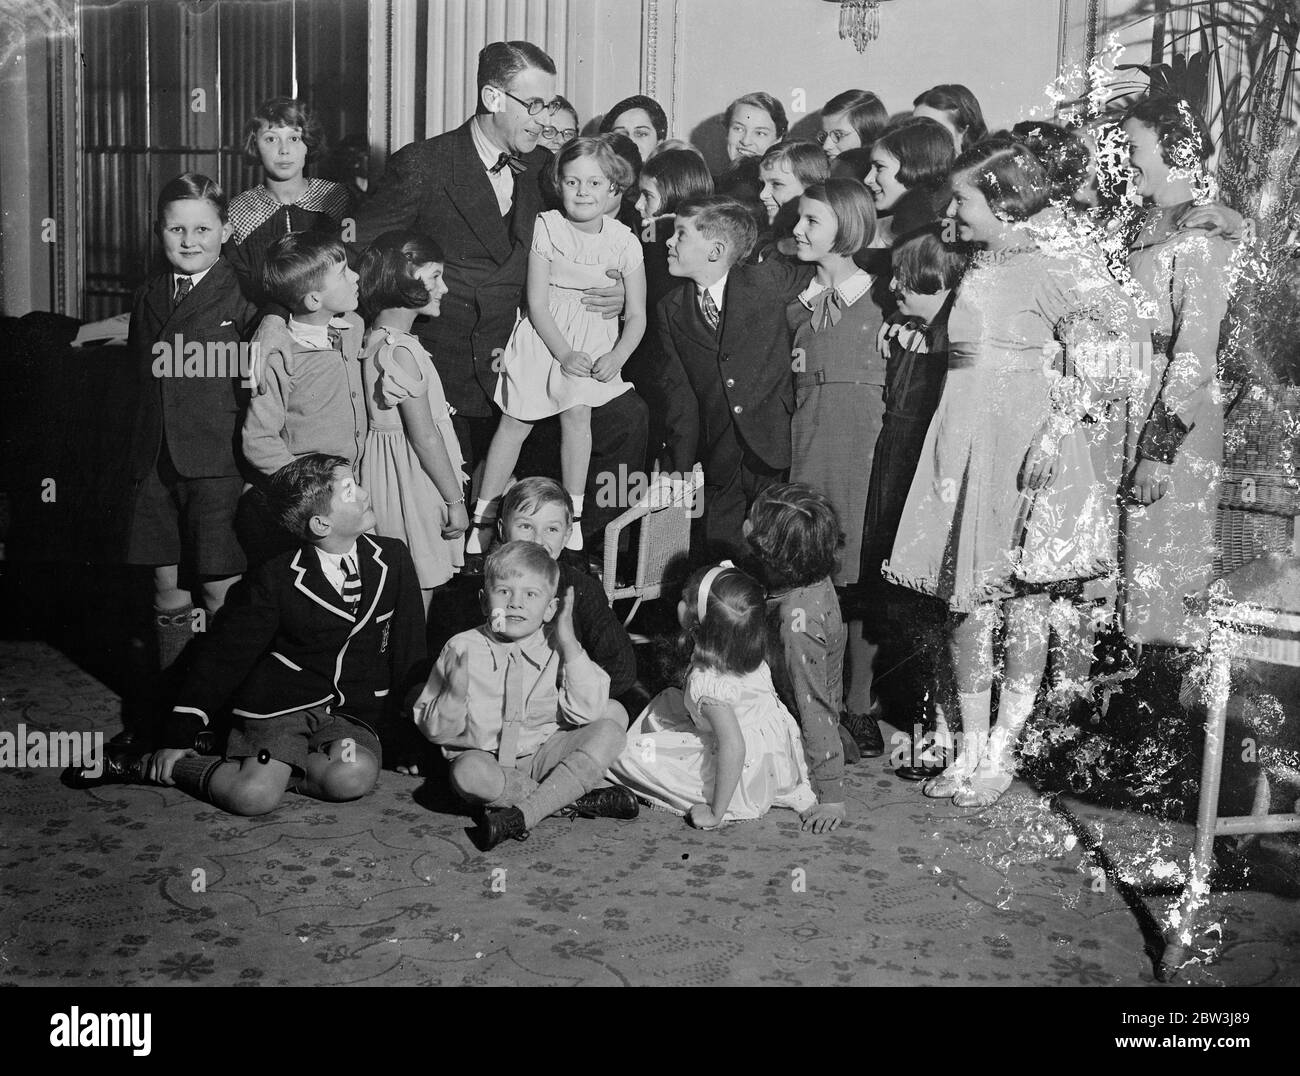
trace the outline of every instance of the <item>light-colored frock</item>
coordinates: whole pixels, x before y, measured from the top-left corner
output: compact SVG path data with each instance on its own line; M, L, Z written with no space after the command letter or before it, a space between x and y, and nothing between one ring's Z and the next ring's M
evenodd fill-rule
M1104 509L1107 493L1092 471L1086 439L1072 435L1062 439L1062 465L1050 486L1036 493L1020 490L1020 472L1032 442L1053 410L1070 408L1053 391L1079 382L1060 378L1061 341L1072 339L1084 325L1106 320L1099 306L1112 296L1083 293L1067 261L1032 247L978 254L959 287L948 323L950 345L948 375L918 463L884 575L891 581L942 600L958 613L1013 595L1020 584L1091 578L1108 569L1114 544L1111 514ZM1070 464L1087 470L1076 474Z
M708 702L732 707L745 744L744 767L723 821L758 819L774 806L805 812L818 802L809 781L802 741L797 723L776 695L769 668L765 662L754 671L740 676L692 667L684 691L670 687L656 696L630 727L625 751L610 768L609 775L652 805L684 815L694 804L711 803L716 771L716 739L700 710Z
M441 383L430 358L416 336L386 328L370 329L361 355L369 426L360 467L360 484L370 493L377 521L375 533L407 542L422 590L443 584L464 564L463 541L442 539L441 534L445 503L407 438L398 406L404 400L425 398L456 475L462 476L463 459ZM392 356L395 346L408 349L415 359L419 375L413 378Z
M616 268L626 274L644 263L640 241L625 225L606 217L598 234L580 232L557 210L539 214L533 233L532 254L550 261L549 307L558 329L573 350L584 352L594 361L611 350L619 336L619 319L606 318L582 306L583 291L612 284L605 271ZM526 313L521 312L504 350L495 401L505 414L524 421L536 421L580 405L598 407L633 387L619 375L604 383L592 377L574 377L566 373L541 339Z
M1139 312L1151 316L1152 368L1143 397L1133 399L1127 420L1127 466L1135 465L1137 445L1157 397L1191 429L1174 456L1170 491L1148 507L1125 502L1121 527L1122 589L1120 608L1124 632L1131 638L1149 644L1195 646L1204 641L1204 622L1188 615L1182 599L1210 584L1214 554L1214 531L1224 447L1224 420L1218 379L1217 354L1221 323L1227 311L1231 247L1227 240L1196 230L1177 230L1172 222L1187 206L1152 207L1130 252L1129 269L1150 300Z

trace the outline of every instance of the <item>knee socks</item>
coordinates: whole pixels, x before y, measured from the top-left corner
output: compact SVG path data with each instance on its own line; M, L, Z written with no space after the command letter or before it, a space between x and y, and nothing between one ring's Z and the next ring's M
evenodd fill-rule
M498 809L518 806L538 789L538 784L528 775L512 767L502 767L505 784L502 793L494 800L484 805L489 808Z
M517 805L524 815L526 824L530 829L543 819L576 800L585 793L599 786L609 765L600 762L584 750L576 750L570 754L551 772L534 792Z
M177 760L172 771L172 777L177 787L197 798L206 802L211 802L209 787L214 772L223 763L223 759L217 756L198 756L196 757L183 757Z
M173 665L193 636L192 623L194 608L192 604L172 609L154 609L155 619L155 634L158 648L159 670L166 670Z

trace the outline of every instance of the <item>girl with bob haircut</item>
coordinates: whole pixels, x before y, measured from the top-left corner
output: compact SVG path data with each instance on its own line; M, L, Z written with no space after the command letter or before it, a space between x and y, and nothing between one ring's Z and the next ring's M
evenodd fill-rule
M765 594L757 581L728 562L695 572L686 582L677 612L690 662L684 690L670 687L655 697L629 730L626 749L610 769L610 776L650 805L686 816L689 825L712 830L729 821L757 819L775 805L806 813L816 806L816 797L809 783L799 726L777 696L766 660Z
M939 218L947 200L944 190L955 156L950 132L941 124L928 118L912 118L886 131L870 149L871 168L864 181L872 196L877 213L887 217L876 237L876 246L889 246L894 236L913 231Z
M369 327L361 355L369 425L360 465L360 482L371 493L378 534L403 540L411 551L427 615L435 589L445 584L463 563L463 535L468 525L463 488L463 457L437 370L412 328L417 316L439 317L441 299L449 290L443 279L444 253L436 240L417 231L395 230L380 235L363 254L358 265L360 310Z
M702 157L695 150L681 149L670 149L658 153L645 163L638 178L640 193L637 206L644 220L654 220L675 214L678 206L687 201L713 195L713 179Z
M927 117L937 120L951 131L956 152L961 154L986 137L988 131L979 103L975 96L966 86L959 84L940 84L925 91L913 100L913 115L917 117Z
M987 807L1003 795L1014 781L1016 744L1033 707L1047 659L1050 586L1098 577L1113 569L1114 533L1108 533L1107 492L1094 478L1080 421L1087 401L1080 381L1043 363L1066 346L1065 370L1078 343L1123 335L1129 327L1115 325L1129 310L1121 290L1109 279L1078 282L1076 261L1038 249L1023 223L1045 206L1048 186L1042 166L1023 145L992 138L961 155L954 170L952 207L960 239L978 248L955 296L948 323L950 357L946 382L922 449L885 574L892 581L945 602L949 610L949 643L963 733L955 761L923 786L924 794L966 807ZM1007 622L1004 654L995 669L993 630L1002 617ZM1003 676L996 725L991 720L991 681L998 671Z
M851 89L834 96L821 109L822 132L817 136L828 157L833 159L843 152L853 149L869 147L886 127L889 120L888 112L878 95L868 90Z
M724 115L723 126L727 132L726 147L729 160L733 163L743 157L759 157L774 143L784 138L788 128L788 121L781 101L764 91L743 94L730 103Z
M633 95L618 102L603 115L598 132L604 134L616 131L630 138L637 146L643 160L648 160L650 155L667 136L667 117L661 106L653 99L644 95Z
M848 815L843 786L843 765L860 757L851 738L841 728L844 656L847 637L831 576L836 569L843 538L833 506L825 496L805 484L787 483L765 488L751 507L743 530L768 585L767 614L769 661L778 695L799 721L805 748L805 760L819 804L803 815L803 828L819 832L835 829Z
M768 149L761 159L759 167L761 183L760 200L767 211L769 224L774 222L781 207L797 200L807 187L822 183L829 177L830 163L826 154L820 146L810 142L794 141L779 143Z
M833 507L844 533L843 559L831 578L840 591L840 606L849 627L847 725L863 752L879 753L878 732L871 711L872 666L877 648L866 640L876 634L859 585L864 516L870 480L870 457L864 446L873 445L884 417L885 361L874 345L884 317L872 294L875 278L855 263L854 256L872 241L877 221L871 199L862 184L846 179L831 179L807 188L799 202L799 220L794 229L797 260L816 265L815 278L786 310L793 333L795 408L791 418L791 480L822 491Z
M520 450L538 420L559 414L561 430L561 465L563 485L574 502L574 523L581 521L591 453L591 411L632 388L620 373L644 335L646 282L641 244L631 230L612 217L636 177L635 169L610 144L612 136L573 139L555 158L551 171L563 208L539 213L534 226L527 281L527 312L519 317L504 350L494 401L503 411L487 455L467 552L480 553L490 544L501 496L518 461ZM611 267L622 272L626 290L621 333L617 319L606 319L581 305L582 290L599 285ZM582 549L582 532L576 525L570 532L568 548Z

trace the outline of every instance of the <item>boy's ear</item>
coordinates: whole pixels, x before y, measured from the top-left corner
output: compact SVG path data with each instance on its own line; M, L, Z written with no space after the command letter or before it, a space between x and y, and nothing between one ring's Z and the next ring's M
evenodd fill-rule
M305 294L302 299L302 305L307 313L313 313L321 308L322 302L319 293L312 291Z
M230 239L233 234L233 227L229 221L223 223L221 243L223 247Z
M708 260L716 262L725 260L727 252L727 247L725 241L717 240L710 247Z
M558 611L559 603L559 594L551 599L543 616L543 623L550 623Z
M326 518L319 515L313 515L310 520L308 526L311 533L315 538L323 538L328 536L332 528L330 521Z
M497 536L503 544L506 540L506 520L503 518L498 518L496 525Z

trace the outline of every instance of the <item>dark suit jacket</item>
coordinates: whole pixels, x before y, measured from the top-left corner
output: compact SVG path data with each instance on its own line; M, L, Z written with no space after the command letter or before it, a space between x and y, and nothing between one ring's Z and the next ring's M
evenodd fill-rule
M470 132L470 121L453 131L404 147L389 158L381 183L357 216L357 244L363 247L388 229L410 228L427 233L438 241L446 253L444 278L449 290L441 305L441 317L422 320L415 329L432 356L450 403L464 415L484 417L494 414L492 398L498 373L493 369L493 349L504 348L524 298L529 253L536 216L543 208L538 176L552 155L542 146L523 158L528 170L517 175L511 216L503 218Z
M813 267L774 257L760 265L733 265L727 278L718 332L712 334L697 311L696 288L690 280L664 297L657 309L658 336L664 352L664 377L679 428L669 431L668 441L673 457L673 470L685 472L701 461L709 477L707 452L732 422L746 446L773 470L787 469L791 460L790 419L794 406L790 335L784 305L804 288L814 272Z
M224 257L219 259L176 309L172 309L172 270L152 276L134 295L128 342L136 361L139 406L131 444L131 478L141 480L155 464L165 432L168 449L177 473L186 478L237 476L239 471L240 406L245 392L240 386L238 357L240 342L250 337L257 309L244 298L236 275ZM183 347L192 343L204 344L205 355L218 357L208 344L222 344L222 360L233 364L235 376L184 376ZM173 376L155 377L154 343L165 343L173 350Z
M362 589L358 615L351 614L323 572L318 555L309 543L274 557L259 567L216 617L212 630L203 641L176 701L166 740L172 746L191 746L196 732L207 725L229 700L237 717L270 719L313 706L325 706L378 727L387 713L401 707L404 694L415 683L426 655L425 623L415 568L403 541L364 534L356 541Z

